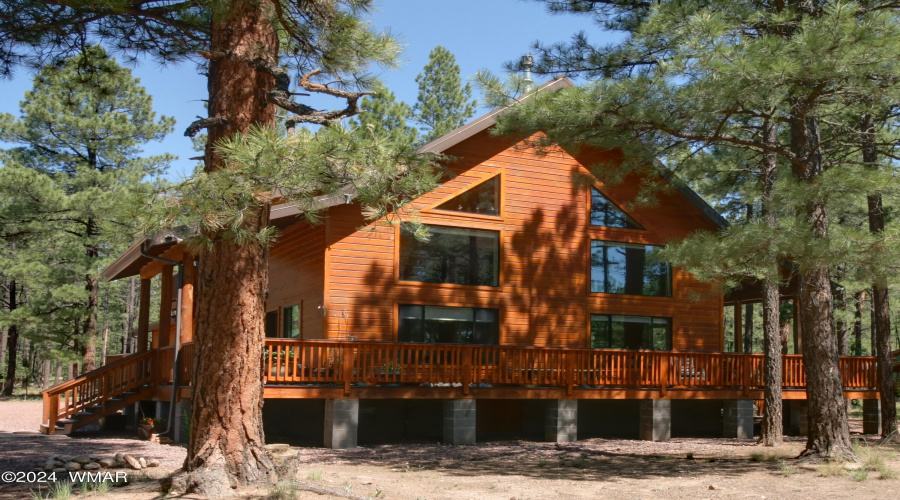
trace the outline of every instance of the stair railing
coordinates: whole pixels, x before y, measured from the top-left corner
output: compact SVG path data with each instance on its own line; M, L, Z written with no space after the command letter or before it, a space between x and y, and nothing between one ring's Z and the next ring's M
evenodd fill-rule
M54 434L58 420L69 418L96 405L105 406L105 402L122 394L145 386L152 383L157 361L157 350L151 350L143 353L134 354L98 368L42 392L43 402L43 422L47 424L49 434Z

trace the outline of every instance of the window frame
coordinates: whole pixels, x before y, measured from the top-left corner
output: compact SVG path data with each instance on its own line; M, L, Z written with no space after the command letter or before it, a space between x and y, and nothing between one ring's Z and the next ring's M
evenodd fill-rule
M667 283L668 294L664 295L652 295L621 293L604 291L592 291L592 275L593 271L592 258L594 247L594 242L610 243L615 245L630 246L656 247L661 248L665 246L642 242L621 241L599 238L594 235L588 235L588 251L586 263L587 273L586 278L586 289L588 296L607 295L629 297L640 297L658 299L671 299L675 297L674 284L674 268L670 262L666 262L668 269L668 285Z
M477 290L494 291L503 291L505 284L504 259L507 234L505 227L495 224L474 223L468 222L464 225L449 223L445 221L434 222L429 220L423 220L422 223L430 227L444 227L454 229L466 229L498 232L497 281L497 285L474 285L451 283L436 283L404 280L400 279L401 235L402 227L398 225L394 227L393 268L394 285L410 285L421 287L443 289Z
M395 342L412 343L426 345L442 345L495 346L502 346L505 331L503 308L498 305L492 304L481 304L477 305L458 303L443 303L439 304L425 303L418 303L414 300L398 300L393 303L394 314L393 337ZM436 343L413 341L402 341L399 339L400 329L400 308L404 306L415 306L422 307L423 317L425 308L431 307L442 308L473 309L473 313L480 309L491 310L496 311L497 323L496 340L496 344L477 344L471 343L467 344L457 343Z
M643 233L648 231L646 227L642 224L630 213L622 208L621 206L610 198L607 193L600 189L599 185L591 184L586 191L586 224L589 229L598 230L614 230L633 231ZM592 213L593 191L594 189L609 202L614 207L632 219L640 227L636 228L625 228L612 226L596 225L592 223Z
M423 210L423 213L432 213L436 215L480 219L487 221L502 221L506 215L505 207L506 193L506 182L505 169L502 168L495 171L479 175L468 172L462 174L442 185L441 187L445 187L455 179L464 175L474 177L473 181L465 187L461 189L455 188L452 193L441 197L437 202L431 203ZM500 189L497 194L499 209L497 215L480 214L476 213L436 208L469 190L474 188L483 183L499 176Z
M587 340L586 344L587 348L594 350L615 350L638 351L667 352L672 352L674 348L675 324L675 317L643 315L623 314L616 312L589 312L587 316ZM610 327L612 322L612 317L617 316L637 318L650 318L652 327L652 320L665 320L667 324L666 349L658 350L650 348L630 349L624 347L620 348L610 347L592 347L593 335L592 329L594 320L594 316L607 316ZM612 335L612 329L610 328L610 335Z

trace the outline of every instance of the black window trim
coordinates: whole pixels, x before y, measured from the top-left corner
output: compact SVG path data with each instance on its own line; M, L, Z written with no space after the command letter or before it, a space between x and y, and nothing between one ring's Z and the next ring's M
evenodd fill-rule
M484 346L493 347L502 345L503 327L504 316L502 307L486 307L477 305L445 304L424 303L412 301L405 302L399 301L395 301L396 321L396 327L394 333L395 342L423 344L424 345L443 345L441 346L454 345ZM424 316L424 308L430 307L468 309L473 309L473 314L480 309L496 311L497 319L497 344L469 344L447 343L432 343L416 341L400 341L400 311L403 306L421 306Z
M594 321L594 316L606 316L607 318L609 336L611 341L612 331L612 317L615 316L656 319L665 320L667 325L667 332L665 349L661 350L643 348L639 349L616 348L610 347L589 347L590 349L599 350L616 350L639 351L666 352L672 352L674 343L674 330L673 325L674 321L673 317L642 315L614 313L609 312L599 313L592 312L588 314L588 345L592 346L593 340L593 334L592 329Z

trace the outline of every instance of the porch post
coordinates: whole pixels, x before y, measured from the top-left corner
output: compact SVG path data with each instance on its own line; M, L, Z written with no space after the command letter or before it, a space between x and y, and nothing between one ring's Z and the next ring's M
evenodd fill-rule
M188 254L185 254L182 267L184 274L182 281L182 297L180 314L181 322L181 330L178 334L180 338L180 343L183 344L192 341L193 335L193 319L194 297L194 283L196 275L196 271L193 257Z
M728 438L749 439L753 437L753 418L754 406L752 400L724 400L724 404L723 437Z
M577 400L550 400L546 411L545 422L545 441L560 443L577 441Z
M475 444L476 440L476 399L457 399L455 400L445 400L443 407L443 441L446 444L459 445L468 445Z
M174 267L170 264L162 265L161 278L161 294L159 314L159 340L154 339L154 344L160 347L171 345L172 341L170 329L171 329L172 296L173 288L173 271Z
M734 344L736 353L743 353L742 333L743 327L742 302L738 300L735 302L734 309Z
M324 430L324 447L334 449L351 449L357 447L359 412L359 399L327 399L325 403Z
M640 440L657 441L669 441L671 437L671 400L640 400L639 433Z
M139 316L138 320L136 353L146 352L148 347L150 304L151 280L142 278L140 282Z

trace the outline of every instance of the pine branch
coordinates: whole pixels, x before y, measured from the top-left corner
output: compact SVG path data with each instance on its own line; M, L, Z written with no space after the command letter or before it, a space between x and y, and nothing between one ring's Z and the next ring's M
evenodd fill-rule
M284 109L295 114L286 118L286 120L298 123L307 123L327 125L345 118L353 116L359 113L359 99L365 96L376 94L371 91L354 92L330 87L326 85L310 82L309 78L321 72L319 67L304 75L299 82L302 87L311 92L324 94L345 99L347 103L347 107L341 110L323 111L317 111L310 107L293 101L286 97L287 93L282 93L278 91L271 92L268 97L271 102Z
M193 122L185 131L184 136L189 137L195 137L202 129L217 126L224 126L229 122L223 118L215 117L209 117L207 118L201 118Z

